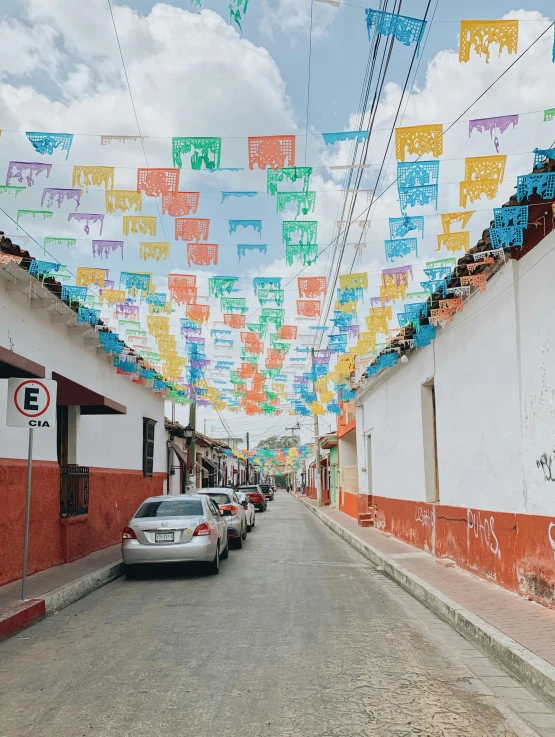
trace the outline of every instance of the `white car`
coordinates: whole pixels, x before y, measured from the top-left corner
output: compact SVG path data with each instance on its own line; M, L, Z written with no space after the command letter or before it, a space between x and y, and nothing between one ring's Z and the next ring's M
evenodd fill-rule
M242 506L245 511L247 523L247 531L250 532L254 528L256 520L256 509L254 504L250 500L246 492L241 491L237 491L236 494Z
M243 548L243 542L246 538L249 527L246 517L246 511L238 498L237 498L233 489L221 487L209 487L205 488L197 488L193 493L208 495L218 506L222 512L227 524L228 535L230 542L233 542L235 547L239 549Z

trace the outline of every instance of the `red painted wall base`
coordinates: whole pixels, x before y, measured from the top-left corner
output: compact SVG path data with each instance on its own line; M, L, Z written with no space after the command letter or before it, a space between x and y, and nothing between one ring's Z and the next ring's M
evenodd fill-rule
M359 494L352 494L348 492L344 492L340 490L339 496L340 502L339 509L353 518L358 519L359 509Z
M65 519L60 519L60 476L58 463L34 460L31 499L28 575L53 566L78 559L92 552L117 543L121 538L122 529L144 499L163 492L164 473L157 473L151 478L144 478L141 471L95 468L90 469L89 511L87 515ZM20 578L22 573L26 471L26 460L0 459L0 485L4 514L0 515L0 585Z
M462 568L549 607L555 608L555 517L477 510L374 496L375 526L399 538L440 558L449 558Z

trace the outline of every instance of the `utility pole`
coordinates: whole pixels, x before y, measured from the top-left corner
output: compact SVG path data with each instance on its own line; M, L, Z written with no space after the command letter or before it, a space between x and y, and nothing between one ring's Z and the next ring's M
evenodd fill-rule
M321 471L319 426L318 416L315 413L314 418L315 451L316 457L316 481L317 505L320 508L323 504L322 484ZM313 387L315 393L316 385L314 370L314 347L311 351L312 357Z
M286 427L285 430L291 430L292 434L292 440L296 439L295 438L295 430L298 430L300 434L300 425L298 421L297 421L296 425L290 427ZM295 471L291 471L289 474L290 484L294 493L295 487L296 475ZM300 441L300 436L299 439Z
M190 403L189 420L189 425L193 431L191 442L189 448L189 474L193 476L193 486L196 487L196 414L196 403ZM187 479L188 485L190 479Z
M250 483L249 472L249 460L248 455L247 455L246 466L246 483L248 484ZM249 432L247 432L246 434L246 438L247 454L248 452L250 448L249 441Z

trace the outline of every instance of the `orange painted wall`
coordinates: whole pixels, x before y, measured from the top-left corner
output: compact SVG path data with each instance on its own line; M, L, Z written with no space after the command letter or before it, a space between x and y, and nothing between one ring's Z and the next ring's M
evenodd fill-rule
M351 431L356 427L356 416L354 402L350 402L342 404L342 414L338 417L337 426L337 436L341 437Z
M433 508L431 504L373 496L375 515L375 528L390 532L396 537L424 550L431 552L433 543Z
M358 520L359 503L358 499L358 495L346 492L342 492L340 489L339 500L340 498L340 510L352 517Z
M449 558L459 566L483 578L551 607L555 607L555 518L532 515L496 512L378 497L374 497L376 528L385 530L419 548L429 551L439 558Z
M95 468L90 468L89 514L67 519L60 519L60 476L58 463L34 460L32 480L28 574L34 573L62 563L78 559L92 552L119 542L123 527L144 499L163 492L164 473L157 473L151 478L144 478L141 471ZM25 503L26 460L0 459L0 487L3 512L0 516L0 585L20 578L22 569Z

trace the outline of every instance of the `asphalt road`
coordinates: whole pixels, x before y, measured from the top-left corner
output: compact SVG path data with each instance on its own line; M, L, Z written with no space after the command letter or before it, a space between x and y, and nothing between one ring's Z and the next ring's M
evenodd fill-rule
M257 513L257 524L241 551L233 550L217 578L189 570L160 571L136 581L118 580L0 645L0 737L161 737L165 736L226 737L527 737L548 732L532 729L528 717L551 719L551 710L502 672L489 659L436 618L318 522L311 513L281 490L264 514Z

